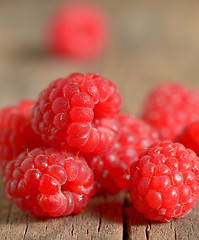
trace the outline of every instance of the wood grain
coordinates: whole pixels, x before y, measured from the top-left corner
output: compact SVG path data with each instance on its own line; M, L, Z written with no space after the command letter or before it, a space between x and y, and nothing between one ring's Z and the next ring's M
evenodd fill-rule
M23 98L35 98L41 89L54 79L72 72L97 72L116 82L117 86L123 97L122 111L139 116L144 97L151 88L165 79L173 79L199 89L199 34L198 30L199 14L199 2L195 0L160 1L156 0L149 1L115 0L102 0L98 1L110 16L112 27L112 37L110 46L102 57L95 61L85 63L70 61L70 59L58 59L48 55L44 51L42 45L42 34L45 27L45 22L51 12L58 3L64 1L50 0L46 1L34 0L23 0L15 1L0 1L0 107L15 103ZM0 180L0 240L45 240L85 239L106 240L128 240L199 240L199 202L192 211L182 218L168 223L152 223L136 212L133 206L128 194L122 194L115 196L108 196L94 197L87 208L81 214L55 219L34 219L7 201L4 196L2 183Z

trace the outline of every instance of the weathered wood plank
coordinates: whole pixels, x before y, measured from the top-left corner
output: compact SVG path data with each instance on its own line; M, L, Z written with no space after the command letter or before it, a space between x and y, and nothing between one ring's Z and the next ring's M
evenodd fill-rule
M169 223L150 223L150 226L148 230L148 239L150 240L154 240L159 239L166 240L175 239L175 231L173 227L172 226L172 222L167 222Z
M148 236L148 232L147 232L149 228L148 220L145 219L142 215L138 214L134 208L132 203L128 194L126 194L126 196L123 210L124 224L124 235L126 239L131 240L146 240Z

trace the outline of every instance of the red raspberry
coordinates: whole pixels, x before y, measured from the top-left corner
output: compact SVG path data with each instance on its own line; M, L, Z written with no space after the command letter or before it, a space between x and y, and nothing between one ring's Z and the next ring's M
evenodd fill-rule
M94 58L101 54L108 42L109 34L109 25L107 17L103 11L94 3L77 2L73 3L71 2L70 4L66 4L62 6L56 11L52 17L48 27L45 41L47 50L55 53L60 55L72 57L78 59L89 59Z
M199 195L199 159L193 151L184 147L184 146L178 143L166 142L162 142L156 143L140 154L137 162L133 163L131 168L130 189L130 195L133 201L134 206L137 211L143 213L146 218L151 220L165 222L182 216L194 207Z
M165 140L171 140L182 131L183 128L190 123L198 119L199 121L199 94L193 90L181 85L174 83L167 83L159 86L154 89L150 94L146 100L143 112L143 119L153 126L157 129L160 135L160 139Z
M119 139L114 146L113 150L108 153L100 155L97 155L91 158L87 158L89 165L93 170L94 172L97 189L97 193L100 194L105 192L106 193L116 194L122 190L128 189L129 183L129 170L132 163L137 160L138 154L157 140L158 138L157 132L150 126L142 120L134 118L133 116L123 115L118 116L119 123L121 124L121 134Z
M37 136L33 131L30 122L30 109L33 105L35 101L24 100L20 102L15 106L11 106L3 108L0 112L0 164L3 168L3 166L6 162L11 160L15 158L22 152L27 149L31 150L32 149L43 144L39 136Z
M74 73L65 78L55 80L45 89L41 92L37 101L32 110L32 126L35 132L41 135L42 138L53 146L65 148L66 143L72 147L77 148L84 152L102 153L110 150L116 140L119 130L118 121L111 117L115 117L119 112L121 104L121 97L118 92L115 84L99 75L88 73L86 74Z
M7 163L3 178L4 185L7 198L23 210L27 211L31 215L37 217L43 216L50 217L55 217L68 215L72 213L80 213L86 206L90 198L94 193L93 174L92 170L88 166L86 162L83 158L79 158L68 152L59 152L52 148L45 149L43 148L37 148L29 152L22 152L17 159Z
M186 127L184 129L174 140L182 144L186 147L192 149L199 157L199 121L195 122L190 124Z

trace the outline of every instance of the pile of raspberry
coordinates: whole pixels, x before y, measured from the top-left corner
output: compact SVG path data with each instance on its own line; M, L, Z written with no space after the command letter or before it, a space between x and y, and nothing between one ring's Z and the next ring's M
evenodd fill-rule
M93 195L108 194L116 194L122 191L129 191L134 206L137 211L143 213L145 217L151 220L165 222L181 216L193 208L199 197L199 159L194 151L186 148L186 136L190 136L189 148L195 149L199 140L196 129L198 125L199 114L196 110L199 105L199 95L194 91L180 85L174 84L162 85L153 90L145 102L142 118L120 113L122 98L114 82L98 74L86 73L72 73L66 77L57 79L52 82L44 89L40 93L35 101L26 99L13 106L4 107L0 112L0 162L6 198L34 217L56 217L79 213L84 210Z

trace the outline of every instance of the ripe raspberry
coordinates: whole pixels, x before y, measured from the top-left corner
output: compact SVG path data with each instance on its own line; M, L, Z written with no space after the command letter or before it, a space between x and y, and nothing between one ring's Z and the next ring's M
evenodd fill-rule
M121 125L121 133L120 137L114 146L113 150L107 153L89 158L87 157L88 165L93 169L95 177L97 193L100 194L105 192L106 193L116 194L122 190L128 189L129 183L129 170L132 163L137 160L138 154L157 140L158 140L158 136L156 131L152 129L153 128L143 121L132 116L126 115L120 115L118 118L119 122Z
M168 84L163 84L159 86L153 90L145 101L145 105L143 111L143 119L153 126L159 131L160 139L165 140L172 140L175 136L179 134L185 126L194 121L199 120L199 94L193 90L181 85L173 83L166 83Z
M93 173L83 158L79 158L68 152L59 152L52 148L37 148L29 152L24 152L19 155L17 159L7 163L3 177L3 181L7 198L23 210L27 211L31 215L37 217L43 216L50 217L55 217L68 215L72 213L80 213L86 206L90 198L94 193L95 188L93 182Z
M118 121L114 118L119 112L121 104L121 97L114 83L96 74L87 73L87 74L74 73L65 78L55 80L45 89L41 92L37 101L32 110L32 125L33 129L36 133L41 134L42 139L53 146L65 148L67 144L74 148L77 148L84 152L102 153L110 150L116 140L119 130Z
M194 207L199 195L199 159L193 151L184 147L184 146L178 143L166 142L162 142L156 143L140 154L137 162L133 163L131 168L130 189L130 195L133 201L134 206L137 211L143 213L146 218L151 220L165 222L182 216Z
M6 162L11 160L15 158L22 152L27 149L31 150L36 147L42 145L42 141L39 136L36 135L33 131L30 122L30 108L33 106L34 102L29 100L24 100L20 102L15 106L11 106L1 109L0 114L0 165L3 169L3 167Z
M109 36L109 25L107 17L103 11L97 5L93 3L78 2L72 3L66 4L62 6L55 12L50 21L45 38L45 42L47 50L56 54L62 55L84 60L94 58L101 54L105 48L108 42Z
M182 144L186 147L192 149L199 157L199 121L189 124L187 127L186 126L183 130L174 140L176 142L178 142Z

